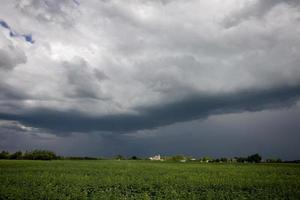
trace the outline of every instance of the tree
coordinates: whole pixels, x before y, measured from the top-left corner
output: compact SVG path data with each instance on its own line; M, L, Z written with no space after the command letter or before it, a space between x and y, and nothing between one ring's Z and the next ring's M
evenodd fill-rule
M205 156L201 158L201 161L204 162L209 162L213 161L213 158L208 156Z
M131 160L138 160L140 159L136 156L133 156L132 155Z
M0 159L9 159L10 155L8 151L2 151L0 154Z
M283 161L281 159L269 158L271 159L266 159L266 162L269 163L280 163Z
M58 157L54 152L46 150L36 150L29 152L25 152L23 159L24 157L24 159L37 160L49 160L58 159Z
M251 155L247 157L247 161L250 162L258 163L261 162L262 158L258 153Z
M117 160L123 160L125 158L121 155L118 155L114 158Z
M174 161L179 161L187 159L182 155L176 155L172 157L171 160Z
M33 160L33 157L32 152L26 151L23 156L23 159L29 160Z
M245 157L235 157L236 161L240 163L242 163L247 162L247 158Z
M20 151L18 151L14 153L9 156L9 159L22 159L23 157L22 158L23 153Z

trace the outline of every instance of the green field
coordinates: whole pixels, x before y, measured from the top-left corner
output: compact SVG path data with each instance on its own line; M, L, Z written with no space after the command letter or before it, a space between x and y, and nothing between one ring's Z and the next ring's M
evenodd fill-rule
M223 164L181 163L170 163L143 161L108 161L104 160L92 161L47 161L3 160L0 163L0 199L118 199L234 199L300 199L300 165L294 164Z

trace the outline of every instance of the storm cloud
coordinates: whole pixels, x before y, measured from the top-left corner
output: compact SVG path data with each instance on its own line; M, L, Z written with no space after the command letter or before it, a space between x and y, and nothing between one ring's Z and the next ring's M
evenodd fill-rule
M184 99L181 101L154 107L136 107L137 114L121 114L98 116L91 116L75 111L57 111L41 109L33 110L19 114L0 114L1 118L9 120L19 121L29 126L49 129L57 131L58 135L60 131L77 132L89 132L97 130L104 131L110 131L122 133L133 131L156 128L160 126L169 125L178 122L188 121L202 118L206 118L211 115L217 114L232 113L250 111L260 111L266 109L271 109L292 106L299 99L300 93L300 87L292 87L290 88L278 89L263 91L245 91L238 94L232 94L204 96L199 95Z
M300 4L294 0L251 0L241 1L237 0L221 1L144 0L140 1L94 0L89 1L69 0L58 1L54 0L3 0L0 9L0 120L4 121L0 127L8 121L30 128L26 133L39 131L58 136L72 136L74 133L92 135L96 133L114 135L114 138L145 131L168 130L163 128L193 121L203 123L211 117L218 115L226 116L234 113L238 114L279 110L285 108L294 109L299 101L300 91ZM13 126L5 126L6 130Z

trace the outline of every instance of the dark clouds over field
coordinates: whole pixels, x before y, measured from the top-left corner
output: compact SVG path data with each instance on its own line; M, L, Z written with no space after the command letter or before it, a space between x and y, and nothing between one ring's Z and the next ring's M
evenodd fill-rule
M5 0L1 2L0 13L0 148L12 150L18 149L49 148L63 154L100 155L126 154L149 155L156 153L171 154L178 153L220 156L242 155L258 151L267 156L280 156L284 158L295 159L300 157L300 149L296 143L300 138L299 132L300 62L300 4L295 0L271 0L189 1L176 0L108 1L36 0L18 1Z

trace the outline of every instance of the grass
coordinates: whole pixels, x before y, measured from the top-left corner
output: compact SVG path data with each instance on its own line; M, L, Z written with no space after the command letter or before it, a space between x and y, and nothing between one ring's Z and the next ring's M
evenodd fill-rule
M173 199L280 199L300 199L300 165L294 164L225 164L181 163L168 163L144 161L115 161L111 160L89 161L46 161L2 160L0 163L0 199Z

